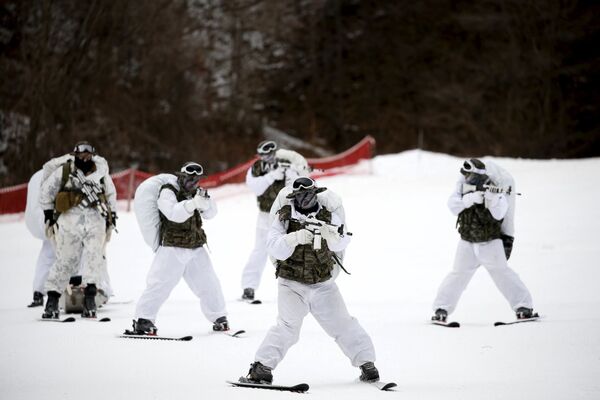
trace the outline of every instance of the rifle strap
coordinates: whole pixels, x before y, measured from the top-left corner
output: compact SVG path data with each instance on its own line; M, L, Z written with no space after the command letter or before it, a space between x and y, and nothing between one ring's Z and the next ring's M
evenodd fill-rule
M338 256L334 253L333 252L333 257L334 259L340 267L346 274L351 275L351 273L346 270L342 264L341 261Z

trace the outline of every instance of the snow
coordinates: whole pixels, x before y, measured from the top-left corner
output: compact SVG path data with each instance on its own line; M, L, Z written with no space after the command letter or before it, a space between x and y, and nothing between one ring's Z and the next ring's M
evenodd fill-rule
M600 224L600 188L596 187L600 159L538 161L515 159L493 159L513 174L522 196L517 199L515 249L509 262L531 291L537 310L545 317L539 322L493 328L493 321L513 319L513 314L483 268L476 273L451 319L462 322L459 330L428 325L436 289L451 267L458 238L454 219L445 205L463 160L454 157L411 150L401 154L377 157L342 176L321 179L319 183L342 195L353 240L346 253L345 266L353 275L341 274L337 280L351 312L372 336L378 355L377 363L382 379L398 382L396 393L386 393L356 382L359 370L353 368L332 339L328 337L310 316L306 318L300 339L274 372L276 384L310 383L310 399L390 399L600 399L600 274L598 236ZM241 272L253 242L254 223L257 210L253 196L243 185L231 185L210 191L218 203L219 215L206 223L211 255L225 293L232 329L246 329L246 337L238 340L212 331L192 293L182 281L160 311L157 323L161 335L194 335L192 342L171 342L119 339L115 336L130 327L137 298L143 290L152 254L140 235L133 213L120 211L119 232L108 246L109 267L117 300L133 300L127 304L107 304L99 313L113 319L108 323L80 321L70 324L37 322L42 309L28 309L35 262L41 243L29 234L22 218L4 219L0 226L0 281L4 283L0 296L0 399L8 399L164 399L267 399L294 398L301 395L229 387L225 382L246 374L255 352L276 316L276 283L269 265L257 294L265 303L259 307L239 302Z

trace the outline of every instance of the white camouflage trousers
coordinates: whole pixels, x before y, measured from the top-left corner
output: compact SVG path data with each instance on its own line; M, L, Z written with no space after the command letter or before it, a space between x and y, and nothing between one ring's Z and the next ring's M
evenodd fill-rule
M96 209L75 207L59 216L57 223L58 228L55 235L56 245L56 260L50 270L45 286L46 291L55 291L61 293L65 290L71 276L75 275L80 271L83 284L97 284L101 281L102 272L106 270L106 260L104 254L104 249L106 233L106 222ZM85 261L80 269L82 257Z
M215 273L210 259L204 247L193 249L188 249L173 247L165 247L159 246L147 276L147 286L136 306L135 319L142 318L155 321L160 308L167 299L174 288L183 277L194 294L199 298L202 312L209 321L213 322L218 318L227 315L225 303L219 279Z
M261 279L267 260L267 239L269 227L269 213L260 211L258 215L256 223L255 238L254 247L243 270L241 283L242 285L242 289L249 288L256 289L259 287Z
M33 290L44 294L45 288L45 284L50 270L56 259L55 252L52 241L48 239L44 239L42 242L42 248L41 248L37 259L33 282Z
M522 307L533 308L532 298L528 290L517 274L508 266L502 242L500 239L479 243L472 243L460 239L457 249L453 269L445 278L438 290L437 296L433 304L434 311L440 308L445 310L449 313L453 312L463 292L477 269L481 264L485 267L496 285L513 310Z
M304 317L310 312L328 335L334 338L341 350L350 360L352 365L357 367L369 361L375 362L375 352L373 344L369 336L356 319L349 314L339 289L333 280L313 285L308 285L286 279L278 278L278 314L276 326L271 327L256 353L255 360L271 368L275 368L284 357L290 347L298 341L300 332Z

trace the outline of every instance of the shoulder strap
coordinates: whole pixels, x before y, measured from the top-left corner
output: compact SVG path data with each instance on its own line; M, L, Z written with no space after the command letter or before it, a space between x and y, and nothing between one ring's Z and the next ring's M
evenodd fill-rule
M69 176L71 172L71 160L69 160L63 164L62 167L61 189L62 190L65 186L69 178Z

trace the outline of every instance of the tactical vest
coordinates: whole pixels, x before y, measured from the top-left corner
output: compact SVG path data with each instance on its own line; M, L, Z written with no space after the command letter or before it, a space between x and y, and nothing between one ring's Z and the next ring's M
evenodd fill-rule
M192 249L203 246L207 240L206 234L202 228L202 220L199 212L195 209L192 216L182 223L177 223L172 221L165 217L163 213L159 210L160 222L160 228L159 232L160 238L160 245L167 247L175 247ZM164 189L171 190L176 196L178 203L188 199L184 192L176 189L170 184L166 184L161 187L159 193Z
M329 280L332 276L332 272L334 264L334 253L329 249L325 240L321 241L321 249L317 250L313 249L312 243L297 246L291 256L285 260L277 260L276 276L306 284L315 284ZM291 205L286 205L280 209L278 213L281 221L288 221L289 225L286 233L294 232L304 228L301 224L294 221L290 221L291 213ZM331 223L331 212L323 208L316 214L316 218L327 223Z
M80 204L85 196L81 189L72 186L68 189L66 186L73 168L73 161L69 160L62 165L62 173L60 189L55 198L55 210L58 214L63 213ZM105 192L98 195L100 200L103 204L107 203ZM104 177L99 181L104 189ZM96 168L94 164L92 171L92 173Z
M489 210L482 204L476 204L471 207L464 210L458 215L457 223L459 232L463 240L474 243L485 242L501 238L501 230L502 220L499 221L493 218Z
M276 181L264 191L261 195L257 196L257 203L259 207L260 211L266 212L270 212L271 207L275 200L279 192L285 185L285 180L279 180L281 181ZM253 164L251 172L252 176L256 177L265 175L268 171L264 168L264 164L262 160L258 160Z

